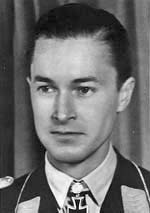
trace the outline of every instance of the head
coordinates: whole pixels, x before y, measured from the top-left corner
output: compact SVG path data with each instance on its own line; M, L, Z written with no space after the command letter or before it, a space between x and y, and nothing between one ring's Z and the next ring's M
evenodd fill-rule
M28 80L31 90L31 97L33 109L36 131L41 141L48 151L49 158L52 162L71 163L78 163L84 161L93 155L97 161L96 152L100 158L104 158L108 148L115 122L117 114L125 109L129 103L134 86L134 80L131 76L131 61L128 38L126 30L116 18L112 14L100 9L95 9L83 4L68 4L54 9L42 16L36 24L34 38L34 44L30 50L31 71Z

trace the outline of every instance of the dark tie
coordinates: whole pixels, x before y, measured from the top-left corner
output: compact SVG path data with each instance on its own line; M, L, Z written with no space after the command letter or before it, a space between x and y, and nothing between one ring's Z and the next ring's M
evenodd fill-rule
M85 182L83 181L76 181L74 180L71 184L68 191L66 203L64 210L64 213L89 213L88 208L86 201L86 195L88 194L89 190Z

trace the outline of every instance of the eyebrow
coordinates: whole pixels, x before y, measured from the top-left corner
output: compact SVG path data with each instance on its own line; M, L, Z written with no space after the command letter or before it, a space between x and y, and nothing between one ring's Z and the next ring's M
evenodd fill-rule
M74 84L78 84L88 82L94 82L98 83L99 81L96 77L92 76L87 76L89 77L78 78L73 80L72 83ZM55 81L54 82L51 78L45 77L38 75L36 77L35 75L33 82L43 82L51 84L56 84Z
M98 83L99 82L97 78L92 76L87 77L81 78L80 78L73 80L73 83L77 84L81 83L90 82L94 82Z
M43 82L51 84L55 84L55 82L51 79L47 77L42 77L44 76L37 75L36 77L35 75L33 82Z

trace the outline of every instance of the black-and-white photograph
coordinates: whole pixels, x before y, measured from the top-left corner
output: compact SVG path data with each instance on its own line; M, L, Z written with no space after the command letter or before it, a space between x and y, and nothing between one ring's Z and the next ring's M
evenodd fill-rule
M150 57L149 53L150 43L150 0L144 0L0 0L0 213L150 213Z

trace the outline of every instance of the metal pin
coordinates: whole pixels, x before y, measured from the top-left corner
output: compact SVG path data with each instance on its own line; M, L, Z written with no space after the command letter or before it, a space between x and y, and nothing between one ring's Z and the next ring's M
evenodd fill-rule
M7 187L11 185L12 185L13 181L14 183L14 178L10 176L6 176L1 178L0 179L0 189L6 188Z

